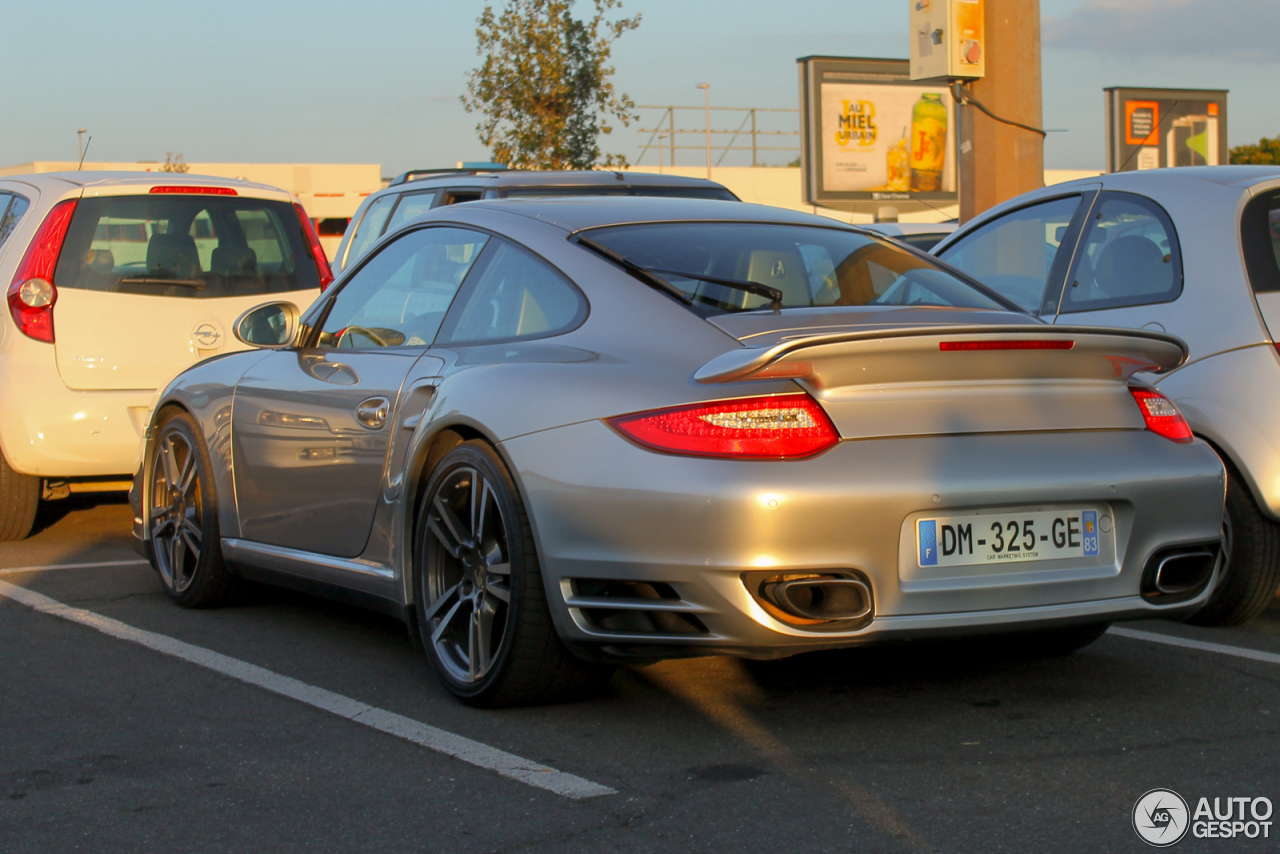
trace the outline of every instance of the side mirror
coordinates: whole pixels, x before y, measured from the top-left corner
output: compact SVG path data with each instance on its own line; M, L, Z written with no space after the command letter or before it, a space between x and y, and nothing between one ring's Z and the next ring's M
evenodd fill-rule
M300 312L293 303L282 301L260 305L243 312L233 324L233 333L236 339L252 347L264 349L283 349L293 345L299 326Z

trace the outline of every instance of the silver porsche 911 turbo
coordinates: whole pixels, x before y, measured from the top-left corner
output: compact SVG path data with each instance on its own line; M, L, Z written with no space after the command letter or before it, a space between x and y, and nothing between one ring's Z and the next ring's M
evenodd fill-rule
M237 320L235 335L259 349L215 358L186 370L157 398L134 491L136 534L172 599L191 608L225 603L243 578L339 596L405 619L450 692L471 704L504 705L561 699L599 682L621 661L723 653L764 659L885 639L1016 631L1017 644L1064 652L1092 641L1115 619L1188 616L1202 605L1218 568L1225 472L1212 448L1193 437L1175 406L1132 375L1181 365L1186 347L1167 333L1048 325L926 255L829 219L740 203L670 199L484 201L435 210L388 235L301 315L288 301L260 305Z

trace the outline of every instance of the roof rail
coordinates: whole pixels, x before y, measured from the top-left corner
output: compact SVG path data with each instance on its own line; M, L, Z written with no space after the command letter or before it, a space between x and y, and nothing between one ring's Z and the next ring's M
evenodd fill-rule
M476 174L500 171L507 171L505 167L491 168L444 168L411 170L403 173L392 180L388 186L393 186L421 179L439 175L461 175Z

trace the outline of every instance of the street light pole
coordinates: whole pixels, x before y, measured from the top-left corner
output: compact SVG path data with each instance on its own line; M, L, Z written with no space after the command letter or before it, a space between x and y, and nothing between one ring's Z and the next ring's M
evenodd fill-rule
M711 135L709 105L709 83L698 83L697 88L704 90L705 100L706 142L706 162L707 178L710 179L712 174L711 157Z
M83 135L87 132L87 128L81 128L77 130L78 153L78 161L82 162L84 157L83 142Z

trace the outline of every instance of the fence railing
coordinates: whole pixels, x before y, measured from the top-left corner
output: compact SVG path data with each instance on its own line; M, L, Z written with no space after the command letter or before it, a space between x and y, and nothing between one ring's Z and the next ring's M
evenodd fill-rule
M640 166L651 151L656 152L659 167L676 165L677 152L694 150L706 153L709 135L712 154L720 152L714 165L719 167L730 152L750 152L752 166L760 166L763 152L792 152L798 156L800 149L798 130L761 129L762 122L776 128L776 123L764 120L781 118L773 114L800 114L798 109L710 107L710 112L718 114L731 113L743 116L735 128L729 129L729 122L722 128L708 127L706 106L681 106L639 105L637 109L663 111L660 119L651 127L638 128L640 133L650 133L648 140L640 146L641 152L635 163ZM703 119L703 127L677 127L676 113L695 112ZM788 140L794 144L778 144ZM719 144L727 136L727 142ZM744 144L737 144L740 138Z

